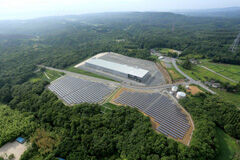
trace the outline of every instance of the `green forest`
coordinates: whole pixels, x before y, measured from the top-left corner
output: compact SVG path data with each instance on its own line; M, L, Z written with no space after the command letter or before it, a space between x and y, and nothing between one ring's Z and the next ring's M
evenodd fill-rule
M191 17L169 13L146 12L148 13L133 12L131 13L107 13L76 16L50 17L31 20L0 21L0 124L1 128L0 135L0 146L20 136L26 137L33 147L22 155L21 160L50 160L62 157L68 160L84 159L93 160L173 160L215 160L221 152L220 142L217 133L219 128L227 134L236 139L240 139L240 113L236 106L213 95L203 94L189 97L181 102L182 106L192 115L196 127L190 146L186 146L167 138L161 134L157 134L152 128L150 120L135 109L128 107L115 107L111 112L101 113L102 106L93 104L83 104L70 107L65 105L52 93L44 88L52 81L43 77L43 73L52 74L52 80L57 78L63 73L52 73L48 71L39 71L38 64L62 69L66 69L100 52L113 51L128 56L154 61L155 57L151 57L150 48L171 48L183 51L181 56L198 56L209 59L212 61L233 64L240 64L240 49L235 54L228 50L239 32L240 18L225 18ZM239 153L234 153L232 159L236 160L240 157Z

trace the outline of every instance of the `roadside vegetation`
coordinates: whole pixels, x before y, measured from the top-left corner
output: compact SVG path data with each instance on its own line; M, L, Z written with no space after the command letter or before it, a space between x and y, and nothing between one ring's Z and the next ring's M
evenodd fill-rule
M199 80L203 82L213 80L217 82L220 82L221 86L221 88L210 88L213 90L222 98L227 101L230 102L234 103L237 107L240 107L240 93L238 88L239 85L220 76L201 67L199 66L206 64L212 68L209 69L212 69L217 72L216 66L215 69L213 66L215 66L214 64L204 60L202 64L198 65L192 65L191 69L185 69L183 66L179 65L177 66L189 76L195 80ZM225 64L218 64L219 67L222 68L227 65ZM238 68L240 66L231 65L229 66L234 66L234 69ZM225 70L231 70L231 68L229 68L225 67Z
M102 79L113 81L117 82L117 81L107 77L97 74L90 72L77 68L71 67L66 68L67 71L73 72L89 76Z
M174 82L181 80L184 80L186 78L183 76L172 66L171 68L166 68L171 77Z
M55 71L42 68L40 69L36 72L36 73L34 77L30 78L30 80L28 81L35 82L42 80L50 82L55 80L64 75L64 73Z

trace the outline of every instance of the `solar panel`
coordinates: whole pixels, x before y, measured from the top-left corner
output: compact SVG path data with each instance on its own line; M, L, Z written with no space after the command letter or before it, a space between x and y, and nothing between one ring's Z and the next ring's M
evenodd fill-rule
M117 103L137 108L151 117L155 119L154 120L160 124L160 126L156 130L160 132L167 136L170 136L176 139L183 139L190 127L189 122L186 115L182 113L180 108L178 108L176 104L170 99L166 96L159 93L143 93L124 91L118 98L114 100Z
M87 102L88 103L97 103L103 101L106 96L112 92L115 88L116 87L109 87L106 85L101 83L93 82L69 76L65 76L62 78L57 80L50 84L48 88L62 99L68 104L79 104Z

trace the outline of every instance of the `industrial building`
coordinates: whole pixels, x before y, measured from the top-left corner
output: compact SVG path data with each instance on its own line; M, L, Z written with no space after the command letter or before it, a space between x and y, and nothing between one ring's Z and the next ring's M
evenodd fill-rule
M151 76L149 71L144 69L139 68L130 66L123 64L113 62L100 59L94 58L87 61L86 61L85 65L92 68L106 72L122 77L134 80L139 82L143 82L147 81L150 76Z

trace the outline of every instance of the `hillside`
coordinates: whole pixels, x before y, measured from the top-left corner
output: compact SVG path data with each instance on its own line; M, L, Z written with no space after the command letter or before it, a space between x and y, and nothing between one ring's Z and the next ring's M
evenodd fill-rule
M235 138L239 138L240 127L238 122L240 118L239 110L237 110L236 105L222 100L216 95L211 95L207 93L193 96L188 94L186 99L181 102L182 106L193 117L195 128L190 145L185 145L153 130L151 124L150 119L137 110L131 107L122 107L111 104L85 104L68 106L53 93L48 90L49 83L63 75L59 72L41 68L38 66L47 66L61 69L66 72L71 71L79 73L89 77L102 78L98 81L105 81L110 85L109 78L72 67L77 64L99 53L106 52L115 52L126 56L138 58L150 61L155 66L153 62L157 62L157 57L151 54L150 50L154 48L169 48L182 51L179 58L184 59L190 57L203 59L207 58L209 62L214 61L229 63L240 64L240 49L233 53L228 50L239 32L240 18L194 17L171 13L149 12L128 12L124 13L106 13L52 17L46 17L28 20L22 20L0 21L0 107L13 114L8 118L9 113L3 113L5 117L0 117L0 121L8 120L13 116L17 115L12 126L3 125L9 132L1 144L5 143L9 140L13 140L18 136L24 136L34 145L22 156L22 160L33 160L37 159L46 160L53 160L57 157L62 157L71 160L81 159L104 160L112 160L121 159L130 160L134 159L151 160L189 160L216 159L219 154L219 144L224 145L216 140L222 135L215 134L219 130ZM232 152L228 155L238 157L238 153ZM20 123L27 123L21 128L16 128ZM28 118L18 122L23 115ZM32 125L27 131L23 129ZM77 89L73 85L72 90ZM182 91L185 87L180 87ZM16 131L16 135L11 134ZM159 88L155 89L159 92Z
M178 13L190 16L207 17L214 17L231 18L238 18L240 15L240 7L231 7L227 8L222 8L210 9L194 10L179 11L175 12Z

